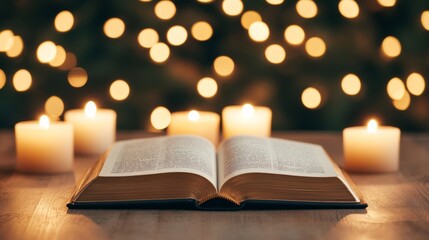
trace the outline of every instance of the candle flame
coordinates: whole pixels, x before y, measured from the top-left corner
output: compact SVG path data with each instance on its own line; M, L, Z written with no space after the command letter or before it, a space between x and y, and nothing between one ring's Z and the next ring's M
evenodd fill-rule
M243 116L247 118L249 118L253 116L254 114L254 107L250 104L247 103L243 105L241 111Z
M378 124L376 120L372 119L368 122L367 129L367 130L369 134L373 134L377 132L378 126Z
M84 112L85 112L86 117L90 118L94 118L96 114L97 109L96 105L93 101L89 101L85 106Z
M46 115L42 115L39 120L39 124L42 129L48 129L50 125L50 121L48 117Z
M200 119L200 115L198 111L194 110L191 110L188 114L188 119L191 121L198 121Z

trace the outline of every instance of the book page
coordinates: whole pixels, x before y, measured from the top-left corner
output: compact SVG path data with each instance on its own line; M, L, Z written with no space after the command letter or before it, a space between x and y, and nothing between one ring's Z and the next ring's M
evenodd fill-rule
M216 188L216 158L214 146L207 140L201 137L186 135L179 135L175 136L161 137L133 140L121 141L114 144L100 172L99 176L110 177L131 176L163 173L176 172L184 172L197 174L207 178Z
M222 143L218 152L218 173L219 187L229 179L235 176L245 173L265 173L280 174L311 177L327 177L338 176L328 156L322 147L318 145L280 139L248 136L238 136L229 139Z

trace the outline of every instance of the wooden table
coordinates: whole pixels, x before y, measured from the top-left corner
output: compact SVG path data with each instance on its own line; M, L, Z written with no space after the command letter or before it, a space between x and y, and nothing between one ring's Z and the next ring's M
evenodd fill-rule
M351 174L370 206L365 210L298 210L264 211L209 212L195 211L129 210L68 210L66 204L76 183L97 158L76 156L74 173L58 175L36 175L24 174L14 171L15 159L13 133L2 131L0 137L0 239L132 239L136 238L231 239L312 239L429 239L429 134L402 134L400 172L389 174ZM321 144L335 160L342 161L342 148L341 135L337 133L324 133L318 132L300 133L278 133L274 136ZM137 138L150 135L140 132L119 133L119 139Z

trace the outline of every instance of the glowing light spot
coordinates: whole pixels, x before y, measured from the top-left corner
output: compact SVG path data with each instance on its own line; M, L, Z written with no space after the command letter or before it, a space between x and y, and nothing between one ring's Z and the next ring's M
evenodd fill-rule
M411 73L408 77L406 81L406 85L409 92L414 95L416 96L420 96L424 91L425 89L425 80L421 74L417 73Z
M113 82L110 87L110 94L113 99L118 101L122 101L126 99L129 96L130 92L130 88L127 82L123 80L117 80Z
M170 44L174 46L178 46L183 44L187 39L188 35L187 31L184 27L176 25L176 26L171 27L167 32L167 39Z
M410 94L406 91L405 90L403 97L401 99L397 100L393 100L393 104L396 109L403 111L407 110L410 105L411 101Z
M155 14L159 19L166 20L172 19L176 12L176 8L175 4L171 1L165 0L161 0L163 1L159 1L155 6L155 10L154 8Z
M241 111L242 116L244 116L246 118L251 118L254 114L255 111L253 105L252 105L248 103L247 103L242 106Z
M5 86L6 82L6 75L2 69L0 69L0 89L1 89Z
M266 2L272 5L279 5L283 3L285 1L283 0L266 0Z
M48 98L44 105L45 111L49 116L59 117L63 112L64 110L64 104L60 97L54 96L50 96L52 97Z
M361 89L361 82L358 76L354 75L356 74L348 74L342 79L341 86L343 91L348 95L355 95L359 93Z
M84 112L86 117L89 118L94 118L96 115L97 111L97 107L95 103L96 102L90 101L85 105Z
M367 128L367 132L370 134L375 134L377 132L378 128L378 124L376 120L374 119L370 119L372 120L368 121Z
M165 43L159 42L152 46L149 53L150 53L150 56L154 62L161 63L165 62L169 57L170 53L170 49L169 48Z
M30 72L25 69L20 69L14 74L12 82L14 87L16 91L21 92L27 91L31 86L32 82L32 78Z
M262 18L260 14L255 11L247 11L242 15L241 20L241 24L245 29L249 29L250 25L253 23L257 21L262 21Z
M51 41L45 41L38 46L37 51L37 56L38 60L42 63L47 63L51 61L55 58L57 49L56 50L56 45Z
M194 121L194 122L199 120L200 119L200 115L198 111L194 110L191 110L188 114L188 118L190 121Z
M150 48L159 41L159 36L155 29L147 28L141 31L138 36L138 41L141 46L145 48Z
M198 2L203 3L210 3L214 1L212 0L197 0Z
M64 48L62 46L58 45L56 47L56 53L55 57L48 63L53 67L58 67L62 65L63 65L66 60L66 52Z
M320 57L324 55L326 51L326 47L325 43L321 38L317 37L313 37L309 39L308 39L305 45L305 48L307 52L311 57L316 57L314 58Z
M296 25L291 25L285 29L284 36L285 40L289 43L293 45L298 45L302 43L304 41L305 37L305 33L303 29L300 26Z
M59 32L66 32L70 30L73 26L74 22L74 17L72 13L68 11L63 11L59 13L56 15L54 22L55 29Z
M66 53L66 58L63 64L59 66L59 69L64 70L69 70L77 66L77 61L76 57L73 53L69 52Z
M151 2L153 0L138 0L141 2Z
M234 70L235 65L233 60L230 57L226 56L218 56L214 61L214 68L215 72L221 76L225 76L223 77L230 75Z
M296 9L299 15L304 18L312 18L316 16L318 12L318 9L316 3L312 0L299 0L296 5Z
M270 35L270 31L267 24L261 21L255 21L250 25L248 33L249 33L250 38L254 41L259 42L263 42L268 39L269 35Z
M267 60L271 63L276 64L282 63L285 60L286 56L286 52L283 47L277 44L273 44L269 46L268 46L265 51L265 56Z
M396 0L377 0L377 1L381 6L386 7L392 7L396 4Z
M150 117L151 123L154 128L158 130L161 130L166 128L170 125L171 121L171 115L170 111L166 108L162 106L158 106L160 107L156 107L152 112Z
M400 100L404 95L406 91L404 83L399 78L395 77L390 80L387 85L387 92L389 97L394 100Z
M103 28L104 32L107 37L115 39L118 38L123 35L123 34L125 30L125 24L122 19L116 18L109 18L105 23Z
M422 25L424 28L425 29L428 31L429 31L429 11L424 11L423 13L422 11L421 17L421 21Z
M193 26L191 28L191 33L194 38L199 41L206 41L211 38L213 34L213 30L210 24L206 22L202 21L200 21L193 24Z
M12 31L10 30L5 30L1 32L0 33L0 52L5 52L9 50L12 46L14 42L14 35Z
M240 0L224 0L222 3L222 8L224 12L228 15L232 16L236 16L240 14L243 10L244 6L242 1Z
M316 89L312 87L308 87L310 88L305 89L302 94L301 99L304 106L310 109L314 109L318 107L319 107L320 104L322 99L321 100L321 95L319 91Z
M13 43L10 49L6 51L7 56L12 58L17 57L22 53L24 46L24 44L22 38L19 36L14 36L13 41Z
M211 78L207 77L206 78L202 78L198 83L197 86L197 90L199 94L205 98L210 98L214 96L217 92L218 88L218 86L215 80Z
M341 0L338 5L338 8L340 12L344 17L352 19L352 18L356 18L359 14L359 5L353 0Z
M383 41L381 47L381 49L385 56L392 58L399 56L401 52L401 44L398 39L392 36L387 36Z
M43 115L39 118L39 126L43 129L49 129L50 123L50 121L48 117L49 116Z
M85 70L82 68L73 68L68 74L68 81L70 85L76 88L79 88L83 86L87 83L88 77L86 70Z

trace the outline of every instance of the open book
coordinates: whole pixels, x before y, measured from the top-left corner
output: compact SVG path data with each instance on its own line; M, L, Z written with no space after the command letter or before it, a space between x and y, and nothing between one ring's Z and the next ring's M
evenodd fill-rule
M170 136L121 141L115 143L78 185L68 205L69 208L108 208L112 207L218 209L266 208L363 208L367 206L352 182L329 157L322 147L317 145L281 139L246 136L236 136L223 141L217 149L206 139L189 135Z

